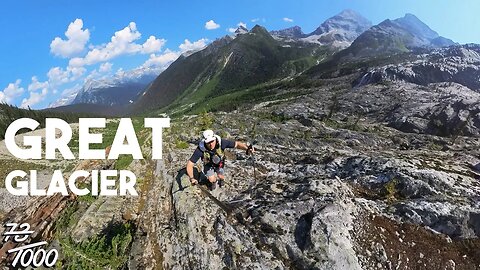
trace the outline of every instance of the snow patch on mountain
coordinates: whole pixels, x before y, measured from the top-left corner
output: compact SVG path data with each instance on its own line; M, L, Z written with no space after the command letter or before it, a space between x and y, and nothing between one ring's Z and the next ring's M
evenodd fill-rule
M354 11L350 10L345 10L340 13L328 19L323 23L314 31L309 34L304 34L300 27L296 26L289 28L270 32L274 38L287 42L298 41L302 41L308 43L315 43L321 45L327 45L340 48L347 48L358 36L371 27L371 22L366 19L362 16Z
M59 99L53 102L48 105L48 108L54 108L69 105L71 104L77 95L80 90L79 88L78 91L76 91L66 96L63 96Z
M96 91L101 90L105 88L109 88L128 83L148 83L152 81L160 73L157 68L146 67L142 67L127 71L119 70L113 77L109 77L100 79L91 79L86 81L82 90L83 92L88 91Z
M115 105L129 103L130 100L135 99L134 97L158 76L162 72L158 68L146 67L142 67L126 71L120 69L112 77L92 78L86 80L83 87L65 95L50 104L49 108L81 103Z

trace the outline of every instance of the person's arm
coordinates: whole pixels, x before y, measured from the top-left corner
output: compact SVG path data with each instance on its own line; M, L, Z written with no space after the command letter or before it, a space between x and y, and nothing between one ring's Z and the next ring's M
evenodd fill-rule
M198 183L198 180L194 178L193 167L194 169L194 163L192 161L188 160L186 167L186 171L192 185L194 185Z
M254 152L254 148L252 145L250 149L249 146L245 143L239 141L235 141L235 148L248 151L249 153L253 154Z
M186 169L187 175L189 178L192 185L194 185L198 183L198 180L194 178L194 164L201 158L202 154L201 150L198 147L194 152L191 157L187 162Z

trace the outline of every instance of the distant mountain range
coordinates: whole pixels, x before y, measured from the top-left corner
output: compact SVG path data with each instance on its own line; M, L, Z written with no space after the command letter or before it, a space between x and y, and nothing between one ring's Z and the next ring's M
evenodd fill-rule
M411 14L407 14L403 17L395 20L386 20L377 25L372 27L363 33L347 48L345 53L349 53L356 56L367 56L379 54L387 54L403 52L407 52L414 48L421 47L442 47L456 44L451 40L440 36L415 16Z
M158 76L158 72L156 70L148 69L138 69L118 74L111 78L96 80L91 80L87 81L81 90L77 94L72 104L79 104L84 103L112 106L123 105L127 105L134 102L137 97L145 88L149 84Z
M113 77L109 77L98 79L88 79L85 83L82 88L75 92L73 92L68 96L56 101L49 106L48 110L55 111L73 113L88 113L107 116L121 116L128 112L129 105L136 101L141 94L147 87L158 75L160 71L149 68L139 68L130 71L118 72Z
M361 34L372 26L371 22L356 12L351 10L345 10L340 13L328 19L324 22L314 31L308 34L304 34L299 26L295 26L290 28L276 31L271 31L271 34L275 37L285 40L291 39L292 40L300 40L306 42L316 43L321 45L325 45L342 48L346 48Z
M97 79L88 79L80 90L71 94L71 95L50 105L50 108L76 104L91 104L107 106L125 106L135 101L140 93L158 76L159 72L158 70L149 68L139 68L134 70L119 72L112 77Z
M317 63L320 58L325 57L332 52L329 48L311 44L286 45L272 37L265 28L257 25L247 32L239 32L235 38L227 36L214 42L205 49L186 58L182 57L175 62L154 81L132 107L134 113L139 113L143 110L147 110L169 106L184 106L200 108L206 108L210 102L218 102L212 98L238 91L247 89L253 86L277 79L281 79L298 74Z
M239 101L247 98L252 88L265 86L275 82L284 82L301 78L315 77L328 71L341 73L342 64L359 60L364 67L372 64L362 64L363 59L388 59L394 55L411 52L415 50L450 46L456 44L451 40L440 36L412 14L393 20L386 20L375 26L359 14L351 10L345 10L322 23L317 29L306 35L299 26L268 32L264 27L256 25L250 31L241 25L232 36L226 36L215 41L202 50L181 56L164 71L160 75L139 70L127 76L117 76L108 79L88 81L69 104L75 105L75 111L82 111L82 104L94 104L103 112L122 112L126 114L135 114L156 111L183 113L223 107L224 99ZM68 110L68 106L63 106L58 110Z

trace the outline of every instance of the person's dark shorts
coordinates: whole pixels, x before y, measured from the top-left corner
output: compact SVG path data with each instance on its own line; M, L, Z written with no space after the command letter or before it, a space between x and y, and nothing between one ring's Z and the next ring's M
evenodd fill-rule
M215 173L217 173L217 175L224 175L224 168L217 167L211 166L204 166L204 174L205 174L207 178L213 176L214 176Z

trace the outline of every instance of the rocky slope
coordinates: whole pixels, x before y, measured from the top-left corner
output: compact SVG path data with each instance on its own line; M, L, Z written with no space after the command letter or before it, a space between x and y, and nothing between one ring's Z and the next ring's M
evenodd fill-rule
M380 111L387 112L378 115L391 126L407 132L425 133L444 136L472 135L478 137L480 128L480 120L479 69L480 59L478 46L465 45L431 50L426 53L416 54L414 60L372 68L360 76L353 84L356 88L355 101L351 100L350 104L362 107L362 113L370 114Z
M60 250L63 269L71 269L76 265L89 268L166 269L241 269L432 269L474 269L480 267L480 206L479 202L480 186L480 142L477 136L451 138L420 134L405 133L389 127L371 116L388 112L381 107L361 115L352 113L362 101L359 97L369 93L382 95L382 85L367 84L359 88L350 88L353 76L346 76L319 87L295 90L296 95L285 98L281 95L293 89L277 88L278 98L232 113L207 114L175 120L165 135L164 159L155 163L146 161L134 161L127 167L137 173L139 197L69 198L58 218L44 220L42 235ZM202 126L209 125L226 138L257 142L255 162L241 151L231 151L226 165L228 181L225 187L212 193L231 210L227 213L197 188L189 185L183 169L197 142ZM22 213L31 213L33 218L44 211L42 199L25 206L9 210L4 220L13 220ZM333 107L335 98L341 105ZM148 139L145 150L148 156Z
M441 48L430 50L420 50L414 53L414 58L397 64L391 64L373 68L367 73L363 75L357 83L359 86L370 83L377 83L383 81L404 81L414 83L420 85L426 85L430 83L449 82L454 82L465 86L476 92L480 92L480 66L480 45L471 45L453 46L445 48Z
M329 106L318 107L318 96L328 97L329 89L318 89L315 93L290 100L261 104L248 113L214 115L214 128L223 132L230 138L258 140L254 174L253 162L241 152L234 152L227 163L229 180L225 189L212 193L233 209L229 215L197 189L189 185L183 170L185 161L193 151L199 129L187 130L202 118L186 118L175 124L175 134L182 130L179 140L191 142L189 149L181 150L171 144L165 161L157 164L156 179L147 195L160 203L158 207L149 210L141 217L148 226L165 229L143 232L143 241L133 251L135 255L132 265L149 268L153 258L167 269L205 268L212 269L260 268L265 269L394 269L423 269L447 267L451 269L473 269L478 266L479 226L479 172L474 166L480 162L478 148L480 142L477 138L461 137L452 146L449 139L425 135L409 135L381 125L369 123L367 118L341 120L350 113L340 109L327 121ZM146 245L151 252L141 253ZM156 254L154 247L157 242L159 247Z

